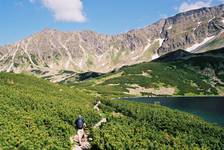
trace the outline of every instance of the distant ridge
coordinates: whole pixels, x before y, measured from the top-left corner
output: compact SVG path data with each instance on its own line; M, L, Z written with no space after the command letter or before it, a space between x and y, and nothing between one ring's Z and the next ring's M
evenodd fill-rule
M62 32L50 29L46 29L14 44L4 46L0 48L0 72L31 73L39 77L46 78L54 82L59 82L76 74L76 73L91 72L98 72L105 73L122 67L123 66L136 64L153 60L167 53L181 49L185 49L189 52L200 52L224 46L222 33L224 29L224 5L219 5L219 6L207 8L203 8L182 13L176 15L159 21L153 24L140 29L132 30L126 33L111 36L109 35L99 34L89 30L76 32Z

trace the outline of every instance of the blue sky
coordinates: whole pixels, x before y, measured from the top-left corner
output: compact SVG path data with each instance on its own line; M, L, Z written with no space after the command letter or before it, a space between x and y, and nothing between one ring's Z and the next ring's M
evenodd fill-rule
M0 0L0 45L2 45L15 42L44 29L45 28L51 28L64 31L91 30L101 33L110 34L122 33L135 28L139 28L157 21L161 18L171 16L179 12L204 6L211 6L221 4L221 0L149 0L75 0Z

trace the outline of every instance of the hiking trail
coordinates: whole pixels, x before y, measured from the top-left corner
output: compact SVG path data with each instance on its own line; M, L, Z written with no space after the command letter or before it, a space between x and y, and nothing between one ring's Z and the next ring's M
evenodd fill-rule
M77 135L77 134L70 137L70 141L72 145L72 146L71 150L86 150L91 148L91 146L88 139L88 133L87 136L83 138L84 144L81 146L80 147L77 143ZM103 117L101 113L98 114L102 117L101 120L92 127L94 129L99 128L102 124L107 122L107 119L104 117ZM100 111L99 106L101 103L99 100L96 105L94 105L93 109L98 112Z

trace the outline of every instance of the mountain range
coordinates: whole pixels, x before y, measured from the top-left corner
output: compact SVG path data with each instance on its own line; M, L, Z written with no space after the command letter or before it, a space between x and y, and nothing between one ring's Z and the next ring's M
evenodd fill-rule
M198 9L178 14L172 17L161 20L151 25L125 33L116 35L105 35L96 33L92 31L64 32L51 29L46 29L18 42L0 47L0 150L29 150L86 149L87 142L92 150L149 149L155 149L224 150L224 136L223 105L224 85L224 5L214 7ZM86 134L80 143L75 141L80 130L76 128L75 119L81 115L87 125L81 130Z
M207 8L203 8L186 12L180 13L172 17L166 19L162 19L155 23L139 29L132 30L126 33L115 35L107 35L101 34L91 31L63 32L51 29L46 29L27 38L18 42L0 47L0 72L31 73L35 75L55 82L59 82L77 75L77 73L94 72L106 73L124 66L136 64L144 62L148 62L168 53L176 50L181 49L194 53L205 52L209 50L223 47L224 30L224 5L219 5L219 6Z

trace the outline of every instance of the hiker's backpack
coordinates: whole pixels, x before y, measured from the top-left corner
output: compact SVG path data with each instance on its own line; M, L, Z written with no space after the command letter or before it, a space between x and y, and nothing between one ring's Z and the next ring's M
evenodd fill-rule
M78 118L75 122L75 124L78 129L82 129L84 126L84 122L83 118Z

